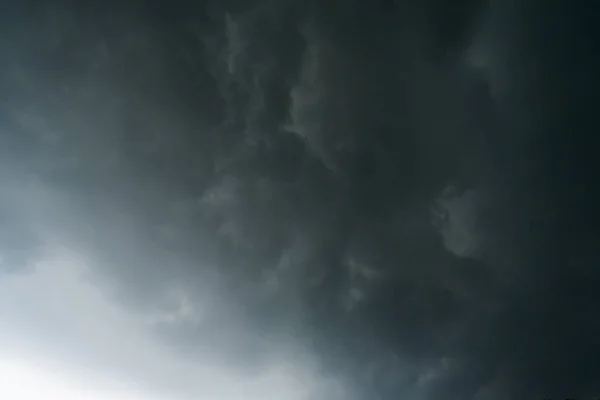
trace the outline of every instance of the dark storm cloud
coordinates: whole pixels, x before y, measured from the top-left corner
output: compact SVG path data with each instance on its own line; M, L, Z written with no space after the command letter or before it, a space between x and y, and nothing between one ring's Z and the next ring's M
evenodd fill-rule
M574 37L575 49L545 45L558 23L575 24L583 17L551 6L543 22L533 22L534 6L515 8L495 3L429 1L421 7L395 2L264 3L223 3L159 6L124 5L119 9L50 7L13 15L13 25L5 25L2 114L11 131L6 159L67 192L79 208L71 214L77 244L94 253L104 277L117 282L125 302L147 305L168 282L184 286L192 303L212 298L202 323L163 324L159 331L191 358L198 346L209 346L238 363L261 365L278 339L308 347L318 355L325 374L352 381L351 389L364 398L475 399L594 396L598 343L595 290L598 274L584 265L597 263L595 233L597 210L584 173L594 167L595 142L583 133L595 129L591 106L574 104L589 93L594 61L588 53L589 36ZM559 59L572 57L582 66L569 85L561 83L569 73Z

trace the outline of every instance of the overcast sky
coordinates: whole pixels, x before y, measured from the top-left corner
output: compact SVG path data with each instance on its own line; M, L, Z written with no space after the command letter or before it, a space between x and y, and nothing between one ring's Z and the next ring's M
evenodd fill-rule
M122 2L113 6L100 2L4 2L0 15L0 398L23 400L351 399L465 400L592 398L600 395L600 348L598 247L600 215L593 174L597 167L596 72L598 64L593 13L563 2L443 1L231 1Z

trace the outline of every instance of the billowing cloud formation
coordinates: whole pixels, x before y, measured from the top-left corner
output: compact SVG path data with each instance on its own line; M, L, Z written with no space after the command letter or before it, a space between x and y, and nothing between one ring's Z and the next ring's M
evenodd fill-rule
M302 364L305 355L313 381L327 382L316 398L332 398L330 382L338 382L347 398L477 399L598 396L594 360L598 354L595 283L597 201L586 176L595 166L594 122L591 104L579 102L593 90L592 40L584 33L549 47L548 40L591 25L582 14L549 4L538 22L537 5L517 7L493 2L431 0L418 5L398 1L304 2L214 2L104 6L9 7L4 17L2 51L6 59L1 74L2 162L8 188L2 203L7 222L2 234L28 246L51 233L85 256L95 283L147 326L148 334L169 347L169 357L196 365L209 348L218 364L259 381L283 358ZM578 70L572 76L562 60L577 60Z

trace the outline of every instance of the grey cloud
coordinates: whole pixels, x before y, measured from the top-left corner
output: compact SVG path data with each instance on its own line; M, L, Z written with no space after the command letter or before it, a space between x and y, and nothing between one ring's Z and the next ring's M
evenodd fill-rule
M564 258L577 265L594 262L594 240L586 237L580 224L593 195L578 212L565 210L581 190L568 183L583 170L552 168L554 156L571 166L567 153L591 143L576 135L577 144L564 145L540 117L562 106L542 101L544 91L578 97L576 90L554 89L550 82L563 74L557 67L549 72L523 58L529 49L540 60L555 60L536 47L525 26L528 11L491 3L480 20L481 4L431 1L418 8L402 2L354 2L331 9L320 3L266 3L174 5L153 9L124 4L120 10L78 8L54 17L50 11L38 11L42 23L26 31L4 28L26 48L21 54L5 42L5 48L23 56L2 72L2 85L9 88L0 111L12 136L4 142L24 156L5 159L26 175L34 173L44 184L37 203L45 222L92 259L98 282L142 316L174 353L193 361L208 347L222 363L266 373L281 349L308 355L312 369L362 398L480 399L592 393L594 368L583 360L598 349L594 338L561 325L581 326L593 332L594 274L589 268L567 269L558 264ZM61 18L60 28L82 33L69 43L53 21ZM571 114L558 112L551 119L566 129ZM580 364L567 375L565 362Z
M17 272L21 273L29 271L34 267L35 262L42 254L41 242L35 233L27 229L27 224L23 224L19 217L12 214L3 209L1 220L0 239L0 271L11 273Z
M168 86L153 78L166 77L171 65L165 65L145 46L160 35L140 23L126 30L131 47L120 51L121 42L108 42L108 52L115 58L93 70L93 79L83 79L95 63L88 57L82 66L65 59L55 64L42 52L37 57L53 66L76 68L73 72L60 71L54 78L72 87L66 93L46 85L46 90L59 96L58 106L50 110L44 101L36 110L61 128L65 143L60 149L77 155L79 160L58 174L77 173L88 186L61 183L62 213L45 206L53 216L52 226L59 226L59 215L72 221L66 230L72 245L91 253L103 274L138 307L149 301L171 280L186 282L190 290L217 285L218 306L206 317L216 333L203 335L202 328L190 328L199 341L207 340L225 353L234 342L236 350L255 347L254 363L270 348L260 337L276 337L289 331L310 344L327 365L361 375L362 364L371 362L370 341L380 342L377 353L385 354L387 346L400 357L421 354L437 335L420 339L416 329L450 329L452 321L436 322L443 308L443 288L449 285L433 264L418 272L422 256L430 263L456 262L445 254L429 221L429 204L446 183L442 175L429 185L419 183L425 164L408 177L399 172L421 156L434 161L440 149L431 150L429 141L413 142L421 122L405 113L395 114L411 96L396 96L411 86L404 79L425 79L417 69L392 67L384 49L371 44L396 31L381 29L373 38L357 29L351 36L367 35L356 48L340 36L327 37L330 30L319 18L314 23L315 38L304 39L298 25L270 25L258 15L223 14L216 19L225 59L224 76L213 69L214 85L205 96L219 95L215 102L224 106L223 120L210 127L211 116L203 117L194 140L186 138L195 118L169 107L179 93L156 94ZM314 97L315 80L327 90L324 96L317 95L310 107L320 113L299 116L298 95ZM372 267L371 275L382 275L373 283L358 275L349 260L360 260ZM274 270L284 290L266 291L264 276ZM413 311L427 315L407 332L399 326L411 320ZM398 53L410 51L405 60L420 56L404 41L391 49ZM306 133L303 140L283 129L289 120ZM228 201L215 202L212 188L228 189ZM311 57L318 57L319 77L310 76ZM346 312L347 297L362 304L350 313ZM417 189L417 198L408 204L402 193ZM14 123L39 136L40 125L23 126L18 120ZM247 46L232 47L237 29ZM88 21L89 15L74 13L72 23ZM293 41L287 56L280 41L286 37ZM134 70L142 70L144 87L137 86ZM305 142L325 162L324 166L305 149ZM348 368L334 361L340 354L348 358ZM41 80L39 72L30 64L30 76ZM4 109L15 120L15 104ZM436 94L424 94L422 108ZM160 144L150 147L146 144L154 135ZM108 87L94 78L107 75ZM60 60L61 49L48 50ZM301 56L309 57L302 73ZM360 80L379 69L372 80ZM93 34L90 43L104 42ZM14 88L29 97L26 87ZM408 304L394 311L396 302ZM408 341L397 347L396 338ZM38 170L46 180L48 170ZM183 31L174 41L185 39ZM322 125L315 133L313 124Z

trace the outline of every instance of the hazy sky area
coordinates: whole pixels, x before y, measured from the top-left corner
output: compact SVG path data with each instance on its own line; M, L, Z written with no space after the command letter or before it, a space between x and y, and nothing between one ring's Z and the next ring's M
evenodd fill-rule
M0 400L467 400L600 399L600 191L595 189L599 147L596 97L600 64L594 6L560 2L354 0L160 1L83 2L6 0L0 7Z

